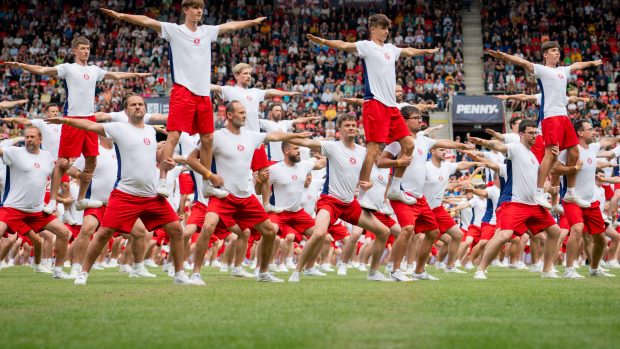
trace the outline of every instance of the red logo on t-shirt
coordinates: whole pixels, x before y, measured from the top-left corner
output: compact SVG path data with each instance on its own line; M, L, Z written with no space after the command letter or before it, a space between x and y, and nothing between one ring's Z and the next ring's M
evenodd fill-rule
M311 195L307 195L307 199L310 200L312 199L312 196Z
M295 175L292 175L291 179L292 177L292 180L296 180L299 178Z
M237 146L237 150L242 152L243 151L245 150L244 146L240 144L238 145Z
M89 80L90 78L91 77L87 74L84 74L83 77L85 80Z
M193 42L195 43L193 44L197 46L200 45L200 38L194 38Z
M355 165L356 163L356 159L352 157L349 159L350 164Z
M558 74L559 79L564 79L564 78L563 74L559 73Z
M248 95L247 97L246 95L246 99L251 102L252 101L252 97Z
M35 161L34 166L35 168L39 169L40 168L40 164L36 162Z
M592 164L592 159L590 158L588 158L587 162L589 163L587 164Z
M378 175L378 179L379 181L383 181L384 177L382 175Z
M439 181L443 181L444 180L443 176L439 176Z
M143 141L145 145L150 145L151 143L151 142L148 138L144 138Z
M390 60L391 57L390 56L388 53L384 53L384 55L386 59L386 60Z
M534 159L532 158L530 159L533 165L536 165L537 161Z
M418 149L418 154L421 155L423 154L423 151L420 149Z
M116 159L116 155L112 155L112 159Z

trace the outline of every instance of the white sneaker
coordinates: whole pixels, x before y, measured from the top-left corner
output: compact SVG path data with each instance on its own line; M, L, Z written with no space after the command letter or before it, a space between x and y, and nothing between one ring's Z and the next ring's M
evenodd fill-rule
M105 269L103 265L101 263L97 262L95 262L91 267L91 269L98 270L103 270Z
M156 268L159 266L151 259L145 259L143 262L144 266L152 268Z
M530 267L530 272L535 273L537 273L542 272L543 268L543 264L539 262L540 263L532 264Z
M495 259L494 259L491 264L491 266L496 267L501 267L501 262L499 260Z
M388 203L383 203L383 204L379 209L380 212L388 216L392 216L394 213L394 212L390 204Z
M528 268L526 264L522 261L519 261L518 264L518 268L516 269L523 270L527 270Z
M398 269L388 274L391 278L393 280L399 282L407 282L415 280L413 279L408 277L399 269Z
M468 273L464 271L459 269L455 266L456 267L447 267L444 269L445 273L452 273L463 274Z
M143 265L141 268L136 268L138 269L132 268L132 269L129 274L130 279L131 278L141 278L139 277L146 278L154 278L157 276L156 275L149 272L147 270Z
M606 268L607 268L607 263L603 260L601 259L599 262L599 267Z
M276 206L268 203L269 204L264 205L264 210L265 208L266 213L280 213L284 211L283 209Z
M425 271L419 274L414 272L413 277L414 278L419 280L423 280L438 281L439 279L429 274Z
M332 272L336 271L328 264L320 264L319 266L319 270L326 273Z
M108 264L107 267L110 268L114 268L119 266L118 261L117 259L111 259Z
M563 272L563 277L567 279L583 279L584 277L578 273L572 268L566 268L564 274Z
M89 274L86 272L81 271L77 276L76 276L74 281L74 285L83 286L85 286L87 282L88 276Z
M358 269L360 271L364 272L368 271L366 264L362 263L360 263Z
M121 264L119 268L119 272L124 273L130 273L132 271L132 267L127 264Z
M97 200L87 199L83 199L78 201L75 203L75 206L78 211L82 211L88 208L97 208L102 206L103 202Z
M392 282L394 282L394 280L392 277L388 277L386 276L382 273L378 271L370 271L367 276L367 280L370 281Z
M227 273L228 271L228 265L224 263L222 263L222 265L220 267L219 271L223 273Z
M202 193L205 198L212 196L214 196L221 199L229 195L229 192L225 190L213 187L210 181L206 180L203 180L203 193Z
M174 267L172 267L168 269L167 273L168 277L169 277L173 278L176 274Z
M571 195L567 194L563 197L564 202L570 202L575 204L582 208L588 208L592 205L590 203L584 200L576 194Z
M611 260L607 262L607 267L613 269L615 269L620 268L620 263L616 260Z
M389 190L387 196L388 200L400 201L408 205L412 205L416 203L417 203L417 199L413 197L406 194L402 191Z
M56 267L53 271L53 278L56 279L75 279L75 276L72 276L66 273L61 269L57 268Z
M437 270L444 270L446 268L446 264L443 262L438 262L434 264L436 265L435 266Z
M407 276L413 276L413 275L415 271L415 264L411 264L413 265L408 265L404 273Z
M284 273L288 273L289 271L284 264L279 264L278 266L277 264L276 270L277 272Z
M258 282L265 282L278 283L282 283L285 281L281 279L276 277L272 274L268 272L264 272L264 273L259 272L257 279Z
M291 260L287 260L285 264L285 267L288 269L295 269L296 267L295 263Z
M221 268L222 264L219 260L214 260L211 265L211 267L216 268Z
M167 272L171 269L174 269L172 263L166 262L164 262L162 266L162 272Z
M562 205L560 204L556 204L558 205L553 206L551 210L551 214L554 215L564 215L564 209Z
M183 271L184 272L180 272L180 274L175 274L174 279L173 277L173 282L176 283L177 277L177 275L181 275L186 277L189 281L190 284L200 286L205 286L206 284L199 273L194 273L188 278L187 278L187 274Z
M48 204L43 207L42 211L47 214L52 214L56 211L56 207L57 205L56 201L50 201Z
M290 276L288 280L288 282L299 282L300 280L300 273L296 271L294 271Z
M547 198L544 192L540 193L536 191L533 198L536 203L546 209L549 209L549 211L552 207Z
M457 259L455 262L455 267L459 268L463 266L462 265L460 261L460 260Z
M347 265L345 264L340 264L338 267L337 271L337 275L340 276L346 276L347 274Z
M256 268L257 266L257 259L253 259L250 264L250 269L252 270Z
M166 180L161 178L158 181L156 188L156 193L161 196L165 198L168 198L169 196L168 189L167 191L166 184Z
M475 279L482 280L486 280L487 278L486 273L483 271L476 271L474 274L473 278Z
M68 274L76 276L82 271L82 267L81 264L77 263L76 263L71 266L70 273Z
M548 271L550 272L541 272L541 276L542 278L559 279L560 277L554 272L552 271Z
M464 268L467 270L473 270L474 268L474 266L472 262L467 262Z
M192 280L183 270L183 272L175 273L173 279L173 284L180 285L205 285L204 281L200 278L200 274L193 274L192 276ZM197 282L193 277L195 276L196 275L198 280Z
M394 267L393 262L388 262L386 265L385 269L385 273L389 275L391 273L394 271ZM406 270L406 265L405 268ZM402 268L402 265L401 266Z
M303 273L304 275L309 276L324 276L328 275L320 271L315 267L312 267L312 268L304 270Z
M608 272L604 271L600 266L598 269L589 269L589 275L592 277L617 277L613 274L607 273Z
M519 264L518 262L516 263L511 263L508 265L508 269L519 269Z
M75 221L71 215L69 211L65 211L63 215L63 221L67 224L72 226L77 224L79 223Z
M361 198L358 197L358 202L363 209L366 209L372 211L377 211L380 209L365 195Z
M232 269L231 276L236 277L254 278L254 275L244 270L244 268L240 267L235 267Z
M38 273L44 273L48 274L53 273L53 271L45 265L41 264L35 264L34 267L34 271Z

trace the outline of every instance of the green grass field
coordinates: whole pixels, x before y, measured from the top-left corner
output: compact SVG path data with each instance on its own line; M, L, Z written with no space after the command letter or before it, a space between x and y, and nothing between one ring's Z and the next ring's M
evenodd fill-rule
M50 275L36 274L24 266L0 271L0 348L7 348L356 348L611 348L620 346L620 277L577 280L543 280L537 274L496 268L489 270L489 280L483 281L473 280L471 275L442 274L429 267L431 273L442 278L440 282L374 283L366 281L364 272L350 272L346 280L333 275L323 278L303 278L300 284L260 284L253 280L234 279L211 268L205 268L206 287L184 287L172 285L171 279L159 272L156 279L131 279L115 270L93 271L86 287L77 288L69 280L53 280Z

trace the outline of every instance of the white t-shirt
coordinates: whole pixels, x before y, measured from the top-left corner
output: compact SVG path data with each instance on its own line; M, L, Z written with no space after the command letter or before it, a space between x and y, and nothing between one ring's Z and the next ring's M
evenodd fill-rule
M402 179L401 185L405 191L419 198L423 195L423 191L425 179L426 163L429 151L433 146L437 142L433 139L425 136L419 131L414 142L415 146L413 153L413 158L410 164L406 169ZM401 145L397 142L393 142L386 146L384 150L393 156L396 157L401 153Z
M469 204L472 209L472 217L470 221L470 225L474 225L475 226L480 227L486 208L486 200L476 195L475 194L473 198L469 200Z
M66 89L67 99L62 113L66 116L79 116L86 117L93 116L95 111L94 107L95 101L96 83L104 79L107 72L96 66L92 65L82 66L75 63L66 63L55 66L59 77L65 80L66 84Z
M250 131L260 132L259 116L260 104L265 98L266 91L255 88L243 88L237 85L235 86L221 86L223 100L228 102L235 100L239 101L245 108L246 114L246 125L241 129L246 129Z
M83 223L84 211L78 211L76 207L76 203L78 198L79 190L79 185L74 182L70 182L70 192L72 199L73 197L73 202L70 206L68 212L69 216L73 218L77 225L82 225ZM63 206L62 204L58 206Z
M267 134L246 130L241 130L240 134L236 135L224 128L214 132L213 149L213 163L215 166L215 171L224 181L224 189L236 197L241 198L246 198L252 195L253 191L251 183L248 179L248 174L251 174L251 166L254 150L260 147Z
M301 208L301 194L304 190L304 183L307 175L311 172L314 167L314 163L310 161L301 161L293 166L289 166L282 161L269 167L270 171L269 183L273 186L272 192L272 196L275 200L275 206L289 212L298 212Z
M366 148L360 146L355 144L354 149L347 148L341 141L321 141L321 152L327 159L327 175L322 194L327 194L345 203L351 203L354 199L355 189L358 183L358 179L361 168L366 155Z
M488 152L483 152L483 154L485 158L494 162L500 165L504 163L505 157L503 153L499 152L496 152L490 151ZM488 168L485 168L484 173L485 173L485 177L484 179L486 182L493 181L494 171Z
M400 102L402 103L397 103L396 107L400 110L401 110L405 107L409 106L413 106L412 104L405 102Z
M460 209L459 215L460 219L459 220L459 224L460 228L466 230L468 229L473 217L473 211L472 207L467 207L461 210ZM460 205L468 202L467 200L463 200L457 205Z
M534 154L521 143L505 144L508 149L506 160L507 176L505 191L509 198L507 201L533 205L537 205L534 196L536 189L537 177L539 164Z
M593 143L588 145L587 150L580 145L578 147L580 156L579 158L582 162L582 167L580 171L576 173L575 190L578 196L590 203L596 202L596 197L594 189L595 187L596 169L597 165L597 155L601 148L600 143ZM564 149L559 155L558 160L564 164L566 164L567 158L567 153Z
M192 170L189 173L192 179L194 186L194 194L193 201L195 202L199 202L205 205L206 207L208 204L208 198L206 198L202 195L203 189L202 185L203 179L203 177L198 173Z
M111 112L109 113L111 117L111 122L123 122L127 123L129 122L128 117L125 111L126 110L123 110L119 112ZM144 118L144 123L149 123L150 120L152 116L153 115L149 113L145 113Z
M374 185L366 192L366 197L375 205L380 208L386 204L385 195L386 190L389 180L390 172L390 168L379 168L374 164L371 172L370 179Z
M504 143L508 144L509 143L520 143L520 138L519 134L515 133L506 133L508 134L503 134L504 138Z
M117 180L118 172L118 161L115 148L108 149L99 145L99 155L97 158L97 165L95 168L90 186L87 192L86 198L97 200L105 203L107 202ZM83 171L85 164L85 160L83 156L79 157L73 166Z
M487 193L487 198L485 214L482 219L482 222L485 222L495 226L496 222L496 211L498 203L500 196L500 190L497 186L493 185L485 189Z
M128 123L116 122L102 124L108 137L114 140L118 164L120 171L115 188L123 192L133 195L143 197L153 197L157 195L155 187L156 172L152 170L156 167L156 154L157 150L156 131L151 125L145 125L143 129L136 127Z
M599 201L601 214L605 217L606 217L605 208L606 200L605 193L605 189L601 186L596 186L595 184L594 189L594 195L595 201Z
M171 170L167 172L166 181L166 189L170 194L167 199L169 203L176 212L180 205L180 199L181 197L179 189L179 182L178 178L183 170L183 166L177 166ZM159 175L159 169L156 169L155 177Z
M182 132L179 139L179 143L177 145L174 150L174 155L180 155L186 157L197 147L200 139L199 133L192 136L185 132Z
M4 162L0 161L0 199L3 199L4 197L5 184L6 172L7 167ZM0 149L4 149L13 145L13 140L9 139L5 139L5 140L0 141Z
M425 174L425 181L423 189L423 194L426 198L430 208L433 209L442 205L442 200L449 181L449 177L457 171L458 165L457 163L446 162L442 162L439 167L435 166L431 161L427 161L425 165L426 169Z
M40 119L33 119L29 121L31 121L32 125L36 127L41 131L42 139L42 149L49 151L57 159L60 140L60 137L62 125L51 124L47 124L44 120Z
M311 216L315 217L316 213L315 212L316 203L318 200L321 193L322 184L321 186L314 184L317 182L313 182L302 192L301 203L302 208Z
M362 60L363 66L363 78L365 87L364 96L364 100L375 99L388 107L397 107L395 92L396 86L396 71L395 67L396 61L401 53L401 49L389 43L385 43L382 47L371 41L366 40L355 42L359 56Z
M201 96L210 96L211 72L211 43L217 39L220 26L201 25L194 33L185 26L173 23L161 22L161 37L170 43L170 63L172 72L172 78L174 82L183 86L196 95Z
M2 160L7 166L5 178L5 188L3 197L2 206L9 207L30 213L42 211L48 176L52 173L55 163L55 159L48 151L40 150L38 154L33 154L29 152L23 147L17 147L11 146L3 149L3 155Z
M570 67L560 67L552 68L537 64L534 64L534 74L537 80L542 93L541 107L544 118L552 116L568 115L566 107L568 100L566 93L568 80L570 73Z
M270 120L260 119L260 128L268 133L273 132L288 132L293 130L293 120L282 120L278 122L272 121ZM284 157L281 146L282 146L282 142L278 141L270 142L269 143L267 148L267 152L270 160L275 161L282 161Z

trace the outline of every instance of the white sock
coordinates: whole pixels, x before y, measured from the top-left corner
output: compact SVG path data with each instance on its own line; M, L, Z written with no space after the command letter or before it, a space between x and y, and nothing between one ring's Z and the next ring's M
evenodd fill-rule
M72 265L72 269L73 268L81 270L81 264L79 263L73 263Z
M143 268L143 262L139 262L141 263L134 263L133 265L133 269L135 270L139 270Z
M402 178L400 177L393 177L392 180L390 188L390 191L400 191Z
M52 206L56 206L57 205L57 201L55 200L50 200L48 204L48 205Z
M566 195L571 196L575 195L575 188L573 187L569 187L568 186Z

